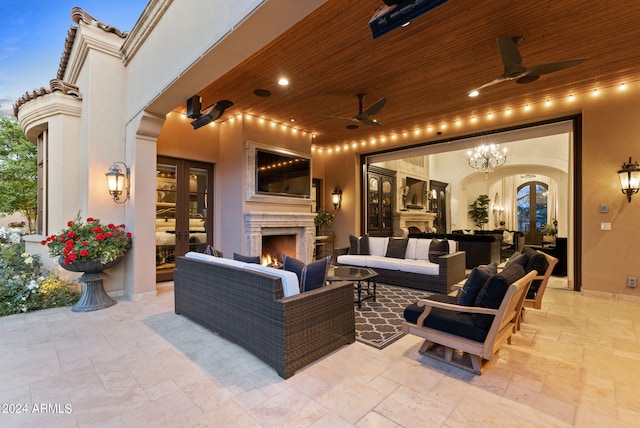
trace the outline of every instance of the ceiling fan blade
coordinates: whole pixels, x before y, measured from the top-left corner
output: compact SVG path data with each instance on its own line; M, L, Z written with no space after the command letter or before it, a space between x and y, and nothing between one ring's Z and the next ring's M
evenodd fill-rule
M354 117L337 116L327 115L320 115L320 117L327 118L335 118L348 120L353 121L357 121L359 120Z
M497 41L501 57L504 67L504 75L512 75L526 71L526 68L522 64L522 57L517 46L516 40L520 41L519 38L503 37L499 37Z
M480 92L486 88L493 86L500 83L504 81L510 80L510 79L503 76L500 76L494 80L483 85L468 92L468 95L473 96L472 93L476 93L476 95Z
M367 119L362 119L358 122L371 126L380 126L383 124L375 120Z
M381 98L381 99L356 116L356 118L360 118L365 119L378 113L386 103L386 98Z
M526 74L528 76L538 76L562 70L579 64L584 62L589 58L580 58L578 59L568 60L534 66L529 69Z

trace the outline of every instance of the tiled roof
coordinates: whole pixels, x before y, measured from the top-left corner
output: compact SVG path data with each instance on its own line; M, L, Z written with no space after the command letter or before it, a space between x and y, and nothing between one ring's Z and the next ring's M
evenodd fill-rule
M65 43L64 50L62 55L56 77L57 78L50 81L50 88L46 88L42 87L24 95L15 102L13 108L16 117L20 106L38 97L57 91L83 99L77 86L64 82L63 80L75 39L78 27L73 26L69 29ZM71 20L77 24L82 23L100 28L106 32L112 33L124 39L128 36L129 32L124 32L113 26L104 23L95 19L81 8L75 6L71 12Z
M55 92L60 92L72 96L82 100L82 96L77 86L64 82L59 79L54 79L50 81L50 88L46 88L42 87L29 93L29 92L26 93L15 102L13 108L14 116L17 117L20 106L32 100L41 96Z

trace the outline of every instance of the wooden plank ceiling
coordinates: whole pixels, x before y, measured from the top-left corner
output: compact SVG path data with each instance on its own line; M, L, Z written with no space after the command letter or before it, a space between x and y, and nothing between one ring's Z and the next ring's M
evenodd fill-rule
M469 116L491 108L503 108L506 102L521 104L563 97L575 92L640 80L640 4L637 0L585 1L571 0L535 1L496 0L480 2L472 0L451 0L433 11L416 19L407 28L399 28L374 40L367 23L382 0L330 0L312 14L240 65L202 90L203 107L225 97L236 103L224 116L245 113L288 124L293 117L295 127L317 134L314 143L319 146L369 139L383 133L399 133L458 115ZM498 77L504 71L495 39L499 36L523 36L519 46L525 67L587 56L588 61L572 68L549 74L530 84L517 84L513 81L501 83L488 89L476 98L469 98L466 92ZM385 96L388 104L374 117L384 126L361 126L353 131L345 128L354 122L321 115L352 116L358 113L357 93L365 93L364 108ZM254 89L267 89L273 94L265 98L254 95ZM281 75L290 80L290 86L280 87L276 82ZM184 112L184 104L175 110Z

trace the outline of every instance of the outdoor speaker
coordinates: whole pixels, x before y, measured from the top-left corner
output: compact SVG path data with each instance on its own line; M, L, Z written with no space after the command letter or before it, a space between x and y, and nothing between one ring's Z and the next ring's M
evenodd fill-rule
M200 114L201 108L201 100L199 96L195 95L187 100L186 107L187 105L187 112L186 110L187 117L194 119L200 117L201 113Z

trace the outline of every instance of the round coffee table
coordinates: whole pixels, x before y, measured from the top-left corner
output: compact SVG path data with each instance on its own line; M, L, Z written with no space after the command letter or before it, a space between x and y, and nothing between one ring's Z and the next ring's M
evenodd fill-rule
M360 309L362 301L372 298L376 302L376 279L379 274L372 269L363 267L343 266L330 266L326 280L329 282L346 281L353 282L357 290L357 299L353 302L357 304ZM362 284L366 281L366 296L362 297L362 293L363 289Z

